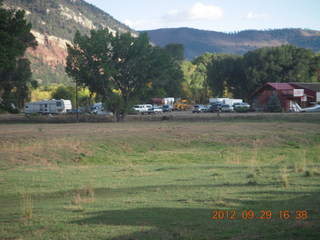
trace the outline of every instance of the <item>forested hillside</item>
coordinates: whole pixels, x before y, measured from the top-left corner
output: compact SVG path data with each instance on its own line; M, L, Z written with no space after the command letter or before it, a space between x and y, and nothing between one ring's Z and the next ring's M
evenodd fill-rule
M286 44L291 44L300 47L306 48L316 52L320 52L320 32L318 31L297 29L284 29L260 31L256 30L250 30L232 33L225 33L212 31L208 31L186 28L179 28L175 29L164 29L145 31L149 34L151 41L160 46L164 46L170 43L182 43L185 47L185 55L188 60L191 60L200 55L206 52L213 53L229 53L244 54L249 51L264 47L269 47L280 46Z
M82 0L4 0L4 7L8 9L21 9L25 10L27 20L32 23L33 27L32 32L35 36L39 45L36 50L28 50L27 55L30 60L34 78L40 83L48 84L49 83L71 83L71 79L65 74L65 60L67 56L66 43L73 40L76 30L83 34L89 34L91 29L107 28L111 31L125 32L129 31L138 34L106 13L92 5Z

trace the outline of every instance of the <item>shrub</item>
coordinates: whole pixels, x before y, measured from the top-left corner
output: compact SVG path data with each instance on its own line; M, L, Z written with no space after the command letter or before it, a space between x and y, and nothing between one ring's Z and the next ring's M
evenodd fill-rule
M249 112L250 109L247 107L238 107L234 110L236 110L236 112L241 113L245 113Z

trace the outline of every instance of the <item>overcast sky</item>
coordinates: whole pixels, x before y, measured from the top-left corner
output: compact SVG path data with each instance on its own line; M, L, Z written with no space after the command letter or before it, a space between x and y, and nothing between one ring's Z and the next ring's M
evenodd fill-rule
M200 29L227 32L239 31L249 29L256 29L299 28L306 28L316 30L320 30L320 0L84 0L103 10L121 22L136 30L148 30L162 28L188 27Z

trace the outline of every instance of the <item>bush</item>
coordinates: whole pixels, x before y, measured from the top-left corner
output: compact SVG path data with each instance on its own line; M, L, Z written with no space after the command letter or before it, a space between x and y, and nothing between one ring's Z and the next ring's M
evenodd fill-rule
M249 107L238 107L234 110L236 110L236 112L241 113L245 113L249 112L250 108L249 110Z
M7 113L16 114L20 113L19 109L14 106L13 104L2 102L0 102L0 114Z

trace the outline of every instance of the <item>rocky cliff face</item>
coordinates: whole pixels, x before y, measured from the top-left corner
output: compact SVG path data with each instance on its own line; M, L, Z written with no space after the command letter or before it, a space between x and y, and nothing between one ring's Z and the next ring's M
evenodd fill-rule
M125 25L117 21L113 17L92 5L82 0L4 0L4 7L8 9L21 9L25 11L27 20L32 23L33 27L32 32L36 38L39 44L36 50L29 50L27 54L31 62L34 78L41 83L71 83L71 79L69 79L64 70L67 54L67 48L66 44L71 42L77 29L83 34L90 34L91 29L107 28L112 32L125 32L129 31L137 35L137 33Z
M66 64L67 50L67 43L71 44L70 40L63 39L55 36L45 35L35 31L31 31L36 38L38 42L38 46L36 50L33 50L29 49L29 53L35 57L43 60L43 62L50 66L55 66L61 64L61 65L65 65Z

